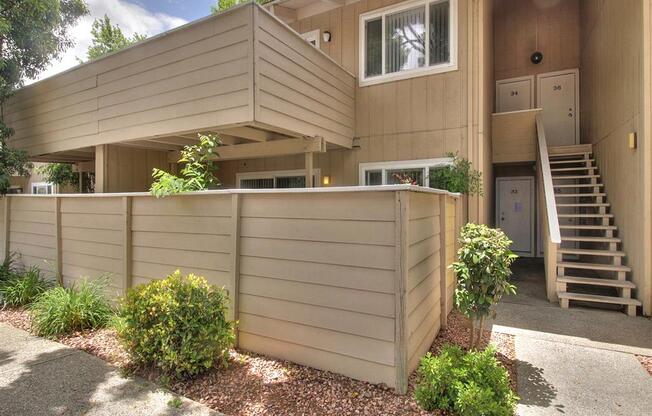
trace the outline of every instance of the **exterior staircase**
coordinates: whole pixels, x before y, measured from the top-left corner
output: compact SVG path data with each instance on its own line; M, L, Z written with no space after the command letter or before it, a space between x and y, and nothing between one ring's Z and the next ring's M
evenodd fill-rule
M589 146L550 147L549 158L561 234L561 245L557 252L557 292L562 308L568 308L571 300L604 304L612 304L624 306L629 316L636 316L636 307L642 304L632 297L632 290L636 288L635 284L626 279L632 269L622 263L627 254L620 250L621 241L617 236L617 227L612 225L613 215L609 213L609 203Z

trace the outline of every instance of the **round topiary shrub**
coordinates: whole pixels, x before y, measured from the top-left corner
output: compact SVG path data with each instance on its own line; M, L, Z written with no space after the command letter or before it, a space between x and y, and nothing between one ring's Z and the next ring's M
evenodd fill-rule
M220 359L225 363L228 352L234 341L234 323L227 320L228 298L225 290L208 284L204 278L192 274L184 276L177 270L166 278L131 289L122 303L120 313L123 322L119 330L119 337L136 364L155 367L171 378L182 378L195 375L212 367Z

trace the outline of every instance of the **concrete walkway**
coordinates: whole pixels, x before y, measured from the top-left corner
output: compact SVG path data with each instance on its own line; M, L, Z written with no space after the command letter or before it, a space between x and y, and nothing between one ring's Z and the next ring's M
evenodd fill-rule
M517 411L518 415L652 415L652 378L645 370L634 354L652 356L652 321L643 317L631 318L621 312L574 307L564 310L546 300L542 265L527 260L516 265L514 271L519 294L506 299L498 306L496 319L492 323L494 331L515 335L518 381L518 393L521 398Z
M182 398L178 408L167 403L176 396L140 378L123 378L116 369L98 358L55 342L47 341L0 322L0 416L79 415L97 416L148 415L189 415L216 416L220 414L198 403Z

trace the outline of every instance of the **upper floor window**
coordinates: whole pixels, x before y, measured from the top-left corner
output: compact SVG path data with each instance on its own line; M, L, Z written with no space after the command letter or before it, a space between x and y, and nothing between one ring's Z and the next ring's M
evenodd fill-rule
M457 0L416 0L380 9L360 16L360 85L368 85L433 73L444 72L457 69L456 29L457 25Z

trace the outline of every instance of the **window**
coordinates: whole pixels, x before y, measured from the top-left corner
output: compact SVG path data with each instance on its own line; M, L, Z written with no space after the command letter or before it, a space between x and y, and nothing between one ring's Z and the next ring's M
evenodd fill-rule
M435 169L447 166L451 164L452 158L441 158L439 159L433 159L402 161L371 163L362 163L359 168L360 180L360 185L389 185L405 183L407 181L422 186L430 187L430 172Z
M317 29L312 31L304 33L301 34L301 37L308 42L318 49L320 48L320 31L321 30Z
M456 43L457 0L416 0L364 14L360 16L360 82L361 86L433 73L457 70Z
M42 182L32 183L32 194L52 194L53 192L53 185L50 183Z
M236 179L237 187L244 189L271 189L294 188L306 188L305 174L305 170L291 170L289 171L259 172L245 173L237 174ZM320 169L313 169L313 183L318 187L320 183Z

